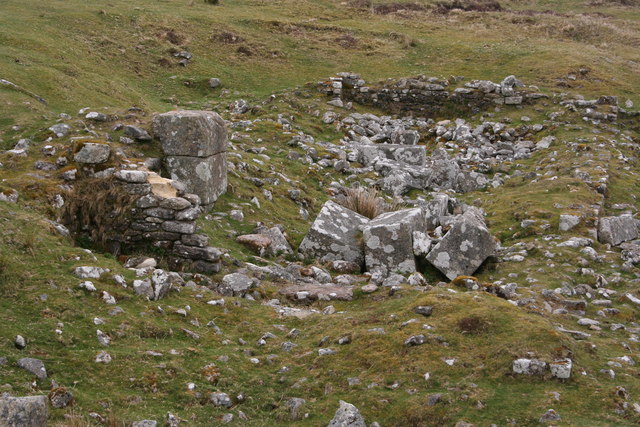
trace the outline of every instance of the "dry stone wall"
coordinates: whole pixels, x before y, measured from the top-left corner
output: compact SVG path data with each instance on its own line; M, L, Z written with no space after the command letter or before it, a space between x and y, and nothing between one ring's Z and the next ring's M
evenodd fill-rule
M518 105L531 102L546 96L527 88L514 76L508 76L500 84L485 80L474 80L452 90L448 88L450 82L433 78L420 77L392 80L380 85L368 85L359 75L350 73L340 73L328 81L321 82L319 86L320 91L336 98L336 103L355 102L364 105L372 105L393 114L426 117L437 117L455 110L479 111L497 105Z

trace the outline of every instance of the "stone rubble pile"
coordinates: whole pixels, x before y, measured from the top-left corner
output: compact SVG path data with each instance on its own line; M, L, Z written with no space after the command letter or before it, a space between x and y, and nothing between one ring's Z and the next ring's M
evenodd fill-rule
M484 223L482 210L462 205L445 194L435 194L432 200L417 207L384 213L370 220L332 201L326 202L298 250L306 256L316 258L323 262L346 262L358 264L363 270L376 273L386 277L392 274L408 274L418 272L421 263L428 262L452 280L461 275L472 275L487 258L495 254L498 245ZM454 215L454 210L462 213Z

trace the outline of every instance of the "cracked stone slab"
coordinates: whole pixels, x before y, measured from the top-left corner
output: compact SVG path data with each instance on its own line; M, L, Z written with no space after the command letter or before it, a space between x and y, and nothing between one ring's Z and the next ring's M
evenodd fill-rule
M411 273L416 271L416 266L413 248L413 232L426 230L425 216L423 210L419 208L411 208L382 214L369 222L364 229L365 263L368 271L380 270L387 274L392 272Z
M451 280L461 275L472 275L487 258L495 253L496 243L486 227L485 223L474 210L469 210L463 214L437 245L427 255L426 260Z
M613 246L620 245L618 244L638 238L638 227L637 220L630 215L625 215L606 217L600 218L598 222L598 240L602 243L607 243Z
M426 158L426 146L401 145L395 144L378 144L376 145L362 145L358 147L358 158L359 162L366 166L373 164L376 158L387 159L394 160L409 165L424 166Z
M369 221L369 219L332 201L328 201L324 205L301 244L298 250L305 255L318 258L324 262L340 260L352 262L362 266L364 262L364 252L361 241L361 234L364 227Z

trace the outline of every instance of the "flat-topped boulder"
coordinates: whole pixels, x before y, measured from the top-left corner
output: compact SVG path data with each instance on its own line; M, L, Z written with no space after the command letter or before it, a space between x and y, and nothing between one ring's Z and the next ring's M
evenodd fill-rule
M353 262L359 265L364 265L364 252L362 242L362 231L369 219L351 210L332 201L328 201L324 205L301 244L298 250L305 255L318 258L324 262L339 260Z
M216 113L209 111L178 110L156 115L153 120L152 127L154 136L160 140L165 155L174 156L207 157L225 152L227 148L227 133L225 127L224 120Z
M41 395L39 396L16 397L6 396L0 396L0 425L4 427L43 427L47 425L48 411L48 400L46 396Z

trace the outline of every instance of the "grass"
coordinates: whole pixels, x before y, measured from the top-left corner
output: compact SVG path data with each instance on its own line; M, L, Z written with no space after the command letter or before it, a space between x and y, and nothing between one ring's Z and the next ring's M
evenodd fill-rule
M313 111L326 112L325 99L314 92L313 83L341 71L360 72L367 81L421 74L499 80L512 73L552 97L532 107L493 110L493 121L508 117L516 127L524 114L541 123L550 111L561 111L554 97L561 90L593 97L610 93L638 104L640 9L613 2L500 1L502 12L435 12L435 0L416 0L420 11L381 13L398 8L386 1L373 1L374 8L331 0L228 1L216 6L200 2L151 1L94 3L68 0L22 2L3 0L0 18L0 76L48 100L47 106L24 93L0 85L0 149L9 149L20 137L33 137L32 148L26 158L1 156L0 188L17 188L21 201L16 205L0 202L0 354L10 361L0 371L0 390L19 395L49 393L53 380L75 393L75 407L51 411L51 425L96 425L87 413L97 412L112 426L147 418L161 420L170 411L192 425L215 425L226 412L247 414L243 425L292 425L285 402L292 397L303 397L308 417L295 423L301 426L326 424L341 398L359 407L367 421L388 425L452 425L463 419L479 425L535 425L547 408L557 409L565 425L638 425L637 413L616 414L615 386L624 386L634 402L640 394L636 368L624 366L613 381L600 373L611 359L628 353L619 342L631 342L626 331L609 332L611 322L637 322L637 310L614 297L619 314L603 320L603 332L592 331L589 340L579 341L554 329L559 325L576 330L574 318L546 313L539 291L596 281L577 272L580 249L556 248L554 243L574 235L590 237L592 206L601 203L604 214L615 214L613 203L628 203L640 208L633 194L638 185L635 145L614 147L606 141L622 137L602 127L596 136L577 114L567 113L538 136L554 135L558 140L549 150L503 166L509 177L501 188L458 196L461 201L485 208L489 228L505 245L526 248L525 261L498 263L477 273L480 282L515 282L522 297L534 297L533 303L520 308L487 293L466 292L452 284L425 292L404 288L395 294L354 292L354 302L333 302L338 314L301 319L280 317L272 308L245 299L225 298L225 307L206 305L214 296L202 290L183 289L158 302L146 302L105 277L93 283L114 296L125 313L114 316L98 295L81 290L70 271L80 265L99 265L126 276L129 285L136 278L113 257L100 252L91 254L56 234L45 220L58 214L49 204L54 194L62 194L60 172L38 172L32 167L45 143L55 145L59 155L72 155L71 138L49 140L48 128L62 111L75 115L82 106L120 116L119 121L147 126L150 112L181 108L208 108L229 117L227 106L242 96L254 107L245 117L258 120L248 129L237 128L229 190L198 225L214 244L228 251L223 275L242 261L265 263L234 240L238 234L251 232L258 221L271 225L283 224L293 248L298 246L310 224L299 213L303 206L312 220L329 196L331 181L351 184L332 169L313 169L291 158L308 152L288 143L300 130L320 141L337 142L344 132L321 124ZM511 360L530 354L548 361L570 354L576 367L570 381L511 376ZM634 272L620 272L616 255L597 243L593 245L605 260L592 266L607 278L619 273L618 294L636 289ZM44 360L51 379L36 382L14 363L26 355ZM215 391L245 395L245 401L226 411L207 403L207 393ZM157 143L128 146L113 142L130 160L159 155ZM597 179L609 178L605 198L573 173L578 168ZM562 213L583 214L584 221L568 234L556 231ZM113 338L109 348L98 345L93 317L106 320L99 328ZM277 297L281 284L265 280L261 288L265 298ZM408 349L402 342L415 334L426 334L429 343ZM187 67L179 67L173 52L190 50L195 57ZM636 144L639 130L634 120L619 124ZM338 354L319 357L317 350L324 336ZM416 305L433 305L433 317L421 318L412 311ZM18 333L28 338L28 348L19 352L11 342ZM112 354L112 364L95 364L95 355L103 349ZM88 131L120 137L106 125L88 125ZM241 208L246 218L239 222L218 214ZM319 157L338 158L324 147L311 143ZM262 347L254 344L266 331L277 336ZM443 393L442 403L426 406L427 395ZM539 173L536 181L513 176L515 171ZM288 134L277 121L280 114L293 124ZM210 76L222 79L220 90L207 87ZM302 201L292 201L287 190L301 189ZM146 112L124 117L130 106L141 106ZM341 346L335 340L350 333L353 343ZM288 353L279 347L287 340L298 345ZM212 320L223 330L221 336L205 325ZM519 226L524 218L538 221L526 230ZM189 338L180 328L196 331L202 339ZM596 307L589 305L585 317L597 318ZM329 303L316 301L310 308L323 310ZM439 273L428 275L433 285L443 277ZM293 327L301 332L297 338L286 337ZM79 129L73 136L96 137ZM190 306L186 318L175 311ZM546 234L558 234L554 241L541 239ZM356 106L357 112L383 113ZM261 188L245 177L262 179ZM442 360L454 357L457 361L451 367ZM358 377L361 383L349 386L348 379ZM281 173L279 184L266 181ZM384 335L369 331L383 327ZM206 377L218 373L217 382Z

